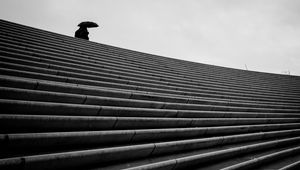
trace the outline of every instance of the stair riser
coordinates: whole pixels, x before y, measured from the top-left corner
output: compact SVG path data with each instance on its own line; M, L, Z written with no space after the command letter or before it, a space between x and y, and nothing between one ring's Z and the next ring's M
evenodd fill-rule
M281 168L278 170L298 170L300 167L300 161L298 161L294 163Z
M96 62L99 64L98 65L88 60L84 60L81 62L82 58L78 59L74 58L68 59L69 57L65 56L61 57L54 57L58 55L49 54L51 55L41 55L43 59L44 60L48 58L49 59L56 60L49 63L53 63L60 64L60 63L65 61L64 66L70 65L70 63L77 63L77 64L81 63L85 65L81 65L74 68L80 67L78 68L82 67L82 69L86 70L88 69L83 67L92 66L97 66L97 68L93 68L93 70L97 69L97 70L101 69L103 73L103 69L100 68L109 66L112 62L106 63L102 63ZM21 50L17 50L15 46L15 48L11 48L7 47L2 49L6 51L6 52L5 54L3 50L1 55L5 55L7 56L9 51L13 52L18 51L18 53L29 55L27 58L32 55L33 55L37 56L38 52L28 52L27 48L26 47L24 52L24 47L18 47L22 49ZM153 74L148 74L149 70L145 72L141 73L140 71L136 72L135 76L137 76L137 74L140 74L139 78L146 79L154 79L154 78L160 81L161 83L161 78L162 74L160 69L160 74L153 78ZM134 69L130 68L126 68L119 72L117 73L121 75L127 75L123 73L128 73L132 71ZM112 72L112 70L119 70L121 65L117 65L113 67L115 68L109 68L108 73ZM215 85L210 82L212 78L211 76L208 81L203 82L199 85L203 84L208 84L211 86L210 87ZM268 87L263 89L266 91L273 87L271 86L275 86L278 84L268 84ZM176 77L173 76L166 80L169 82L170 81L171 82L178 78L178 76ZM193 82L189 82L191 81L191 79L188 79L183 82L184 81L179 82L184 85L188 80L188 82L192 83L195 81L193 80L192 79ZM235 87L232 85L227 85L227 88ZM149 75L148 78L145 78L145 75ZM293 89L290 87L285 90ZM259 86L258 88L252 88L258 90L259 90ZM214 84L215 82L218 79L214 79ZM15 57L18 55L14 54L13 56ZM224 83L220 84L220 85L224 86ZM249 90L253 89L250 87L251 88L248 87ZM282 86L280 89L276 88L276 89L281 90ZM225 82L229 84L229 81ZM198 83L194 85L198 85L200 84ZM295 89L296 91L297 89L297 85ZM252 85L253 87L253 83L251 83ZM231 82L234 83L235 81ZM30 58L33 59L33 57ZM56 62L59 61L61 62ZM245 83L247 82L242 82Z
M47 155L28 156L23 158L24 162L23 163L26 167L32 169L38 169L44 167L51 169L60 168L82 167L89 164L98 163L98 164L108 162L133 159L142 158L152 155L153 153L157 153L157 149L158 150L162 149L160 145L154 144L149 144L145 145L141 145L106 149L99 149L83 151L74 152L62 153ZM300 142L300 137L263 143L252 146L247 146L236 149L235 148L229 151L221 152L216 152L214 159L218 159L226 157L230 155L235 155L256 150L260 150L268 148L272 148L281 145L287 145L293 143ZM222 142L223 138L219 139L220 141L216 138L213 140L208 140L204 143L195 145L188 144L187 147L182 148L178 145L171 150L167 145L163 146L169 148L168 152L178 152L183 150L198 149L217 145L226 144ZM11 159L0 160L0 167L6 168L7 166L14 167L19 167L21 162L20 158L9 158ZM199 160L199 155L198 157L186 160L179 159L178 165L185 166L195 164L195 159ZM264 138L264 134L258 134L256 138L260 139ZM207 156L200 160L197 164L201 163L203 161L207 161ZM243 139L247 141L247 138ZM210 154L210 160L212 159Z
M300 158L300 77L256 72L209 65L158 56L70 37L8 22L0 19L0 165L0 169L104 169L180 169L203 168L221 169L226 167L230 169L252 169L277 166L291 157ZM297 167L298 163L290 166Z
M280 109L272 108L272 110L263 109L257 108L242 108L226 106L226 107L219 106L187 104L175 103L154 102L141 100L126 99L103 97L89 96L52 92L37 91L33 91L18 89L4 88L0 87L0 94L1 92L0 98L5 99L36 101L51 102L60 103L83 104L91 105L110 106L114 106L142 108L170 109L187 110L203 110L234 111L246 111L251 112L249 111L264 112L278 112L285 113L283 112L293 113L297 113L300 109L293 110L291 109Z
M165 93L179 95L186 95L190 96L194 95L202 97L212 97L212 95L207 93L207 94L202 93L200 94L193 93L189 92L179 91L175 91L163 89L151 88L147 88L140 86L127 85L123 85L115 83L111 83L99 81L94 81L85 79L75 78L70 78L63 76L56 76L57 72L52 72L53 75L24 71L12 69L10 69L0 68L0 73L4 75L23 77L29 78L46 80L77 84L86 85L105 87L114 88L119 88L127 90L132 90L145 91L152 92ZM264 98L257 98L251 97L250 99L258 101L266 101L293 102L299 103L299 100L296 99L284 100ZM238 99L245 98L247 97L227 96L218 96L221 98L229 98ZM217 95L213 95L214 98Z
M299 142L299 137L297 137L293 139L287 139L279 140L257 144L244 146L235 148L211 152L204 154L197 155L179 158L161 162L146 165L132 168L128 168L127 170L140 170L142 169L146 170L151 169L184 169L194 167L201 167L201 164L205 164L212 163L215 161L221 161L225 159L229 159L233 157L236 157L240 155L263 150L294 144Z
M77 94L93 95L93 96L97 95L101 96L121 98L130 99L136 99L169 102L183 103L196 104L200 104L204 101L205 104L210 104L211 101L215 104L221 105L222 104L227 103L226 106L237 106L241 105L236 100L232 101L226 101L214 102L211 100L200 98L195 98L191 96L187 96L186 98L182 98L185 96L170 95L166 95L159 93L140 93L131 91L117 90L109 89L101 87L86 87L63 83L53 82L47 81L27 79L14 77L8 77L2 76L4 77L0 77L0 83L2 87L12 87L33 90L49 91L66 93ZM299 108L293 103L278 103L262 102L258 103L254 101L254 102L250 104L248 100L245 104L243 100L243 105L248 103L251 105L255 105L262 108L265 107L275 107L281 108L281 106L288 108Z
M257 119L259 118L252 119L248 118L220 119L200 119L166 118L162 119L158 118L127 118L105 117L94 117L72 116L51 116L29 115L4 115L0 115L0 125L2 133L28 132L34 132L75 131L100 130L125 129L136 129L159 128L171 128L194 127L219 126L247 125L264 124L292 123L299 123L300 119L295 118L283 119ZM53 110L64 109L63 107L59 107L56 109L52 107ZM83 112L84 109L78 110ZM51 110L48 112L51 113Z
M275 124L273 125L251 125L226 127L214 127L192 128L163 129L143 130L130 130L108 131L77 132L46 133L36 133L14 134L0 135L1 143L1 147L7 150L11 150L9 148L17 150L21 149L21 150L33 148L53 148L62 146L67 147L74 146L80 146L82 147L91 145L124 144L141 142L148 141L173 140L185 139L192 138L197 138L220 135L229 135L247 133L264 132L271 131L300 129L300 124Z
M79 78L83 77L83 75L80 74L82 74L87 75L93 75L92 79L96 80L101 80L106 77L110 77L109 81L116 82L124 83L127 84L131 82L127 81L123 81L126 79L126 80L130 79L136 81L140 81L140 80L147 83L151 83L148 85L153 85L153 83L165 85L173 85L185 87L192 88L192 87L198 89L208 90L212 89L210 87L198 86L190 86L179 84L173 84L168 82L156 81L155 80L138 78L128 77L118 75L102 73L102 72L89 71L80 69L76 69L69 67L61 66L50 64L42 63L34 61L27 61L22 59L18 59L14 58L1 56L0 58L2 67L9 68L18 67L18 65L22 66L22 69L29 71L34 71L34 69L38 69L38 71L42 71L46 73L50 70L56 70L65 71L67 72L69 76L71 72L76 72L81 73L79 74L73 74L73 77L80 76ZM294 90L291 94L287 94L287 91L284 92L276 91L276 94L272 93L266 93L266 90L263 91L258 89L251 89L247 91L247 93L252 94L258 94L262 95L262 94L274 96L286 96L290 95L290 97L295 96L296 98L297 94ZM241 92L241 91L229 89L224 89L224 87L219 87L223 89L220 89L214 88L211 90L219 91L221 90L225 92ZM100 79L99 79L99 76L104 78ZM246 90L244 89L240 89L244 91ZM159 87L162 87L157 85L155 85ZM22 58L24 57L26 56L22 56ZM42 70L45 69L47 70Z
M38 38L38 36L36 36L37 32L38 31L38 32L41 30L36 30L35 29L33 34L36 38L37 40ZM15 28L13 31L12 29L12 33L15 34L17 33ZM134 53L130 53L129 57L130 56L134 56ZM144 60L142 61L147 60L148 57L146 57L142 59ZM26 30L30 35L31 30ZM57 44L57 39L55 39L55 44ZM134 60L138 60L140 58L134 58ZM67 39L69 40L75 41L73 40L75 39L70 38L72 39ZM85 46L85 44L80 44L81 46ZM63 45L67 42L62 42L64 43L60 45ZM8 30L9 30L9 28L7 29L6 27L5 31ZM71 41L68 43L72 44L72 43ZM89 45L94 45L95 44L91 44ZM22 37L24 36L22 33ZM50 34L48 35L52 35L54 34ZM113 48L115 47L111 47L109 48ZM148 62L151 61L150 59ZM33 40L31 39L30 39L31 41ZM141 57L141 55L138 56ZM78 40L77 43L78 45ZM45 33L44 31L43 33ZM90 47L92 46L88 46ZM91 50L90 48L89 50ZM119 48L118 50L120 50ZM129 51L128 49L127 51ZM168 62L170 62L169 60ZM198 66L197 68L199 68ZM99 46L98 47L99 49ZM111 52L111 49L110 50ZM103 50L102 51L103 53Z
M297 148L293 148L285 150L275 153L257 158L255 160L251 160L249 161L243 162L239 164L222 169L223 170L247 170L254 169L261 165L270 163L272 161L276 161L280 159L284 159L285 157L289 157L300 153L300 147L295 147Z
M2 112L5 113L46 115L51 113L51 115L90 116L110 116L133 117L154 117L195 118L299 118L300 116L299 114L283 113L260 113L238 112L226 112L206 111L176 110L140 108L122 107L110 106L88 105L70 104L62 103L40 102L33 102L18 100L14 100L0 99L0 105L3 109ZM78 100L86 101L88 98L78 98Z
M277 92L276 94L272 93L268 93L261 91L256 90L252 91L249 90L245 92L245 88L243 91L237 90L225 89L224 87L218 88L209 88L198 86L191 86L187 88L182 87L178 84L171 84L167 82L162 84L158 81L154 81L145 79L136 79L135 77L133 81L128 81L129 77L123 77L123 78L118 75L98 73L94 75L85 70L80 73L73 73L79 70L77 69L65 69L65 67L58 66L47 64L43 64L39 62L32 61L32 62L16 59L11 59L8 57L0 57L1 63L1 67L6 68L22 70L34 72L38 72L48 74L53 74L70 77L87 79L91 80L104 81L116 83L126 84L133 85L146 86L152 88L160 88L174 90L184 91L188 91L202 93L204 92L212 94L222 94L220 95L228 94L238 96L243 92L243 96L260 96L274 98L274 97L287 98L296 98L299 96L295 91L291 94L284 93Z

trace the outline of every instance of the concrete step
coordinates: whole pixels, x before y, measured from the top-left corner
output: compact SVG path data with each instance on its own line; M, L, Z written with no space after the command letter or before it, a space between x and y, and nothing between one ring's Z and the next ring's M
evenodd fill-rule
M300 168L300 161L295 161L297 162L293 162L293 163L279 169L282 170L296 170Z
M63 58L67 57L67 58L71 56L64 56ZM81 58L79 58L81 61L82 56ZM108 64L110 63L105 63ZM56 55L58 55L57 53ZM148 71L149 71L149 70L148 69ZM210 78L211 78L211 77L210 76Z
M299 118L300 114L296 113L269 113L247 112L209 111L187 110L162 109L138 108L129 107L109 106L92 105L80 104L61 103L45 102L35 101L17 100L0 99L0 106L3 108L2 113L26 114L39 115L47 115L51 110L53 115L59 115L82 116L99 116L132 117L143 117L182 118ZM82 97L83 101L86 99Z
M221 67L168 58L92 42L49 32L0 20L0 154L0 169L127 169L189 169L193 168L216 169L228 168L234 169L255 167L259 169L268 168L291 168L299 166L296 159L288 160L292 157L299 155L300 129L300 77L256 72Z
M95 63L95 61L83 60L84 57L76 58L73 57L73 60L68 60L68 62L74 62L75 59L78 62L80 60L87 62L86 64L90 65L91 63ZM67 56L65 55L63 56L55 58L58 60L64 60L71 57L72 58L71 56ZM97 63L102 64L98 66L105 67L106 67L109 65L111 65L111 61L110 63L104 62L106 63L96 62ZM43 55L43 58L51 56L55 56L60 55L55 53L56 54L48 55ZM153 77L153 74L149 74L150 69L148 69L141 72L147 72L146 73L147 74ZM212 80L212 77L211 77L208 79L209 80L203 83L207 84L211 84L210 81ZM118 65L113 65L114 67L114 69L120 69L120 66ZM270 85L273 85L269 83L268 85L269 86L264 88L267 90L269 89L267 88L271 88ZM191 80L192 82L196 80L194 78L192 79L186 79L190 82ZM245 85L250 83L248 83L243 81L238 83L242 83ZM161 77L162 75L158 73L154 76ZM220 85L228 84L228 80L225 84L225 82L220 83ZM15 47L10 50L11 51L15 51L16 49L16 45ZM128 69L131 71L134 69L132 67ZM251 83L251 85L250 90L253 86L253 83ZM5 48L5 51L9 50L9 48ZM33 52L30 52L29 55L32 55ZM33 53L36 55L39 53L37 52ZM218 79L213 79L214 80L214 83L216 83L215 81ZM292 88L290 87L286 89L288 90ZM273 84L279 86L278 85L279 83L275 83L277 84ZM139 72L135 72L139 74L140 74L140 70ZM28 49L26 48L24 49L28 51ZM174 79L174 76L172 76L172 79ZM4 43L3 45L8 45ZM142 74L145 76L145 73ZM110 71L112 70L111 68ZM160 72L161 74L161 69ZM285 85L288 86L290 85ZM161 80L160 78L159 80ZM235 80L234 82L236 82ZM184 83L183 81L182 83ZM283 88L282 86L281 88ZM231 86L232 88L232 85Z
M114 93L119 94L121 92L117 91L111 92L106 90L106 94L104 95L102 93L90 95L82 94L70 93L70 90L66 88L65 91L58 92L57 90L53 91L47 90L47 91L40 89L38 90L37 88L32 90L27 88L23 89L18 88L2 87L0 85L0 90L2 94L0 98L12 99L23 100L26 98L27 100L40 101L48 101L70 103L76 103L83 104L96 103L94 102L85 102L86 98L89 98L90 100L98 98L100 101L101 98L109 100L123 100L127 99L127 100L145 103L150 103L148 104L154 103L150 106L155 106L155 102L158 105L171 105L172 103L176 103L180 105L187 105L185 106L192 105L190 106L197 105L206 105L210 106L212 105L216 106L237 107L269 108L274 109L286 109L299 110L300 106L293 105L289 106L282 104L278 103L270 104L244 103L246 102L224 102L220 101L204 100L184 98L179 98L168 96L163 96L143 95L146 97L142 98L139 94L130 93L123 92L123 95L115 95ZM51 98L51 96L59 96L64 99L61 100L57 97ZM47 95L48 98L44 98L43 95ZM160 106L159 106L159 108L165 108ZM156 100L150 100L154 98Z
M289 123L285 124L273 124L251 125L229 126L207 127L183 128L157 129L127 130L116 130L94 131L57 132L27 133L3 134L0 135L1 143L1 148L7 152L17 152L34 149L40 148L40 150L47 148L53 151L57 148L63 147L64 149L73 147L82 148L90 146L103 146L121 144L135 144L143 142L151 142L166 141L208 137L250 133L278 131L283 130L292 130L300 128L300 123Z
M28 71L12 69L4 68L0 68L0 73L4 75L31 78L46 80L62 82L66 82L76 84L89 85L96 86L107 87L130 90L143 91L172 94L179 95L185 95L205 97L214 96L214 97L218 96L220 98L226 98L231 99L231 98L235 99L246 98L254 100L267 101L271 101L288 102L299 103L299 100L296 98L283 98L279 97L261 96L252 95L244 96L240 93L241 94L235 94L238 96L230 95L234 93L213 94L198 92L199 93L194 92L190 92L177 90L173 90L156 88L140 86L115 83L104 81L84 79L82 78L74 78L66 76L56 75L62 73L60 72L46 70L49 74Z
M220 161L226 159L231 159L231 158L239 156L243 154L247 154L253 152L262 151L260 150L270 149L278 147L286 146L297 143L297 141L300 139L298 137L287 139L272 140L267 142L265 142L255 144L242 146L238 147L234 147L227 149L211 152L194 155L182 157L174 158L166 161L151 163L148 164L135 167L128 168L128 170L153 169L179 169L195 167L200 166L204 164L212 163L213 165L213 162Z
M175 159L197 155L202 155L212 153L217 151L229 149L251 145L266 142L273 141L269 139L269 140L250 141L239 143L235 143L223 145L218 146L210 148L205 148L198 150L191 151L174 154L157 156L158 157L152 157L144 159L130 161L117 163L113 165L109 164L103 165L93 166L88 170L110 170L125 169L137 167L141 166L145 168L145 166L143 165L157 163ZM204 162L197 165L185 167L188 169L198 170L202 169L217 170L252 159L258 157L273 153L294 147L299 146L299 144L295 143L294 144L278 146L273 148L261 149L257 151L253 151L248 153L244 153L239 155L234 155L228 158L221 159ZM278 163L282 166L275 165L277 168L274 169L280 169L277 167L283 167L294 162L297 158L286 157L285 161L282 163ZM258 167L255 169L261 169ZM273 164L277 164L278 160L277 162Z
M66 131L81 131L94 130L127 129L164 128L173 128L194 127L217 126L249 125L262 124L296 123L300 122L300 118L160 118L138 117L120 117L98 116L69 116L49 115L9 114L0 114L0 121L1 133L30 132L43 132ZM50 109L49 111L50 115L51 113Z
M94 86L76 85L68 83L63 83L52 81L46 81L38 79L33 79L21 77L7 76L3 75L0 79L1 86L6 87L20 88L24 89L33 90L47 91L58 92L87 95L113 97L131 99L135 99L151 101L172 102L180 103L197 104L206 104L223 105L226 103L231 106L239 106L242 104L256 105L256 107L271 107L276 106L280 107L284 106L294 108L299 106L295 103L285 103L276 101L272 102L267 102L246 100L242 100L211 98L190 96L163 94L165 93L144 92L140 92L132 90L128 90L120 89L105 87Z
M1 55L0 59L1 63L1 67L6 68L18 69L22 68L28 71L38 71L47 73L51 72L58 72L62 75L65 75L73 77L83 78L87 78L93 80L101 80L110 82L127 84L136 85L142 85L155 88L166 88L176 90L198 92L202 91L203 92L214 94L230 93L234 94L238 94L242 92L245 94L256 95L281 96L279 97L298 97L297 92L291 92L289 95L286 91L285 93L278 91L275 94L273 89L272 93L264 90L259 89L233 89L229 88L229 89L222 87L207 87L208 83L206 86L182 84L166 82L159 81L148 79L138 78L134 78L126 76L122 76L114 74L109 73L105 73L93 71L88 71L86 67L83 71L83 69L73 69L74 67L57 66L52 64L46 63L40 63L40 59L37 58L33 61L23 60L27 56L20 56L21 59L17 59L10 57L2 57Z
M291 148L281 151L277 152L267 155L263 156L247 161L228 167L221 169L224 170L239 170L254 169L260 166L271 162L272 161L276 161L285 157L292 156L300 153L300 146L295 147Z
M20 55L19 58L15 58L20 54L14 53L16 54L11 53L6 55L12 55L15 57L7 56L9 57L0 56L0 61L2 61L2 65L7 64L1 67L11 67L19 65L24 65L37 68L43 68L49 70L56 70L74 73L77 73L77 75L90 75L108 79L108 80L118 82L127 82L125 83L138 82L144 83L154 86L162 85L167 86L170 88L180 89L187 89L185 88L208 90L219 91L221 90L225 92L239 92L243 91L243 92L247 93L256 94L261 94L263 93L273 95L286 96L288 95L293 96L297 96L297 91L292 91L288 93L288 91L280 91L276 89L277 94L274 94L274 89L268 88L270 89L247 88L247 91L245 92L245 88L229 87L224 88L224 86L220 86L212 84L208 82L205 83L205 86L200 84L196 85L179 82L173 83L171 79L167 82L159 80L153 80L152 77L141 77L136 74L131 76L124 76L119 74L124 74L124 72L116 74L112 74L110 70L108 73L103 72L103 70L94 71L94 67L92 70L88 70L92 68L87 67L83 68L78 68L66 66L62 66L65 64L68 65L69 63L58 62L57 60L49 60L42 63L40 58L24 55ZM77 65L75 67L83 67ZM14 63L14 65L11 64Z
M59 103L84 104L89 105L112 106L128 107L141 108L166 109L181 110L190 110L213 111L219 111L242 112L252 112L275 113L299 113L300 109L299 107L284 107L286 108L278 107L272 107L258 108L254 105L241 104L239 107L234 107L225 103L224 105L220 105L218 106L210 104L194 104L180 103L162 102L141 100L110 97L95 96L87 95L80 95L63 93L53 92L49 92L36 90L18 89L14 88L0 87L0 99L2 99L32 101L50 102Z
M289 145L285 146L281 146L274 148L252 152L228 159L217 161L213 164L205 164L205 163L195 167L194 170L207 169L214 170L218 170L232 166L238 164L252 160L256 160L258 158L273 154L289 149L294 148L299 146L300 145L296 143ZM273 159L271 162L273 163L267 163L267 162L260 166L256 166L254 169L258 170L275 169L279 169L287 165L292 163L294 161L298 159L293 157L296 155L288 155L282 159L278 160L279 159Z
M101 52L109 50L107 51L113 51L107 47L109 47L110 46L106 46L106 48L101 48ZM72 41L68 41L68 44L72 43L73 40L74 42L74 39L66 37L62 37L66 40L65 38L68 38L68 40L72 40ZM153 57L151 55L147 55L147 57L144 57L143 60L147 60L149 57ZM37 31L38 32L42 30L40 30L34 30L34 34L36 38ZM89 46L89 52L91 49L91 45L95 45L95 43L90 43ZM131 52L130 55L125 56L127 57L133 56L135 55ZM86 42L82 43L80 43L80 46L84 46ZM139 54L144 54L142 53L134 52L137 53L138 53L140 58L143 56ZM179 65L179 66L185 63L182 60ZM167 58L169 63L172 59ZM101 47L100 44L96 44L98 45L97 48ZM222 71L227 70L225 69L221 67ZM117 51L119 51L122 49L118 48ZM76 41L76 44L79 44L77 43L81 41ZM134 58L135 62L138 58ZM190 64L192 64L192 62L187 62ZM51 34L51 35L56 36L55 34ZM14 28L14 34L16 30ZM43 31L41 32L45 33L47 32ZM65 44L65 42L63 39L63 43ZM131 50L124 50L126 51L130 51ZM218 67L213 67L214 69ZM25 30L28 31L30 32L30 30ZM56 41L57 44L57 39L55 39ZM116 49L115 47L111 47L111 48L115 48ZM178 64L178 62L176 59L175 62L176 60ZM232 72L232 69L228 69L231 70ZM238 70L239 72L241 71L239 70ZM254 72L254 73L258 74L255 72ZM250 73L246 74L249 75L249 74ZM162 58L164 57L159 57ZM117 54L119 54L118 52ZM149 61L151 61L150 59ZM198 66L197 68L199 68ZM235 69L234 71L236 71ZM282 77L281 75L280 77Z
M276 137L276 133L257 133L245 135L234 136L216 137L203 139L193 140L177 141L173 142L153 143L112 148L96 149L77 151L73 151L67 152L28 156L0 159L0 167L5 168L14 168L18 167L34 169L45 167L52 169L59 168L83 167L85 165L98 163L115 162L125 158L129 160L130 159L144 158L151 156L156 156L169 153L173 153L210 147L218 145L224 145L237 142L255 140L268 139ZM270 148L282 145L292 144L300 141L299 137L275 140L269 142L265 142L252 145L235 148L223 151L219 151L209 154L209 158L213 156L216 158L227 156L230 154L240 154L244 152L248 152L265 148ZM170 160L178 166L185 166L195 163L195 157L198 163L200 157L203 161L203 156L197 155L191 157L178 159L180 161ZM282 131L282 136L291 135L291 132L286 132ZM153 166L152 163L146 166ZM204 159L208 158L205 154ZM162 166L167 167L165 163ZM295 131L294 133L300 133Z

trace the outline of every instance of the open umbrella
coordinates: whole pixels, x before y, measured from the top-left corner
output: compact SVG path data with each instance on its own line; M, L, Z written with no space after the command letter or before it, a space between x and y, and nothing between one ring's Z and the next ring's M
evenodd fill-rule
M85 27L89 28L94 27L98 27L98 24L90 21L84 21L86 22L81 22L81 23L77 25L80 27Z

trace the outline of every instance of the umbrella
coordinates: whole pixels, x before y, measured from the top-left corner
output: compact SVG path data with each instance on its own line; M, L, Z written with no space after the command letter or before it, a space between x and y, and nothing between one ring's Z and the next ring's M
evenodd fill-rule
M81 23L77 25L80 27L85 27L89 28L94 27L98 27L98 24L90 21L84 21L86 22L81 22Z

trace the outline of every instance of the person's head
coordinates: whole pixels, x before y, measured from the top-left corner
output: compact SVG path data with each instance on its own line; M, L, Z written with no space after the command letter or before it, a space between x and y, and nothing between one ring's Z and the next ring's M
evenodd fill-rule
M80 26L80 28L78 29L83 30L87 30L87 27Z

